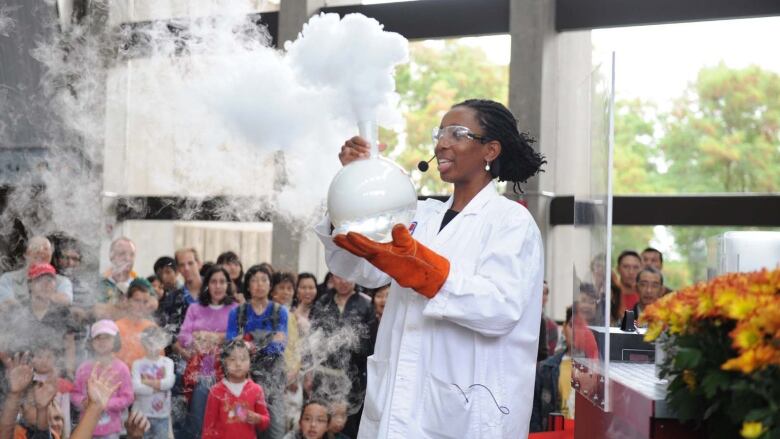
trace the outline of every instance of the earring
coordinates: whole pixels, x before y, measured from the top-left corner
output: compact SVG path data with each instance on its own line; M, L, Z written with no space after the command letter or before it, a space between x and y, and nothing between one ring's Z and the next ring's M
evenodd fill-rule
M485 171L490 171L491 167L490 166L490 162L486 162L485 168L484 166Z

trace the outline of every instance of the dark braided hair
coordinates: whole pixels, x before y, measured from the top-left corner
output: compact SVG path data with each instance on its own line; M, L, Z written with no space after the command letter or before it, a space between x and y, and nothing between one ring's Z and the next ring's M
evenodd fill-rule
M536 142L528 133L519 131L517 120L508 108L500 103L494 101L482 99L470 99L454 105L453 107L468 107L475 111L484 136L490 140L495 140L501 143L501 152L497 158L491 165L491 175L501 181L508 181L513 182L513 191L523 193L519 183L524 183L530 178L545 170L540 168L547 162L544 156L533 149L532 144Z

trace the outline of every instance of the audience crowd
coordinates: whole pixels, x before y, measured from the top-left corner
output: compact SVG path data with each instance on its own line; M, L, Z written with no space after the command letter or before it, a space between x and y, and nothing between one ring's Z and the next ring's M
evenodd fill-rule
M113 241L109 250L110 266L94 289L81 275L82 250L77 241L62 236L29 238L22 268L0 275L0 356L2 369L0 438L218 438L307 439L356 437L366 384L366 359L373 351L378 326L387 298L388 286L369 291L330 273L320 283L312 273L292 273L264 263L245 268L238 253L227 250L213 263L204 263L194 248L179 248L173 255L159 257L146 278L135 272L136 245L124 236ZM608 305L603 257L596 256L591 265L591 281L577 284L574 307L568 307L562 327L546 315L542 319L531 431L545 431L550 413L574 417L574 393L571 389L572 355L598 359L598 348L588 325L603 325L608 314L610 325L619 325L627 310L637 319L648 306L670 291L664 284L662 252L649 247L640 253L626 249L618 256L615 271L611 271L611 293ZM543 296L546 305L550 288L545 281Z
M387 287L370 291L329 273L321 284L313 274L277 270L267 262L245 268L238 253L226 250L214 263L203 262L195 248L180 248L172 255L159 257L144 278L146 267L135 267L136 244L124 236L113 241L109 249L110 267L95 285L87 280L82 264L83 250L75 239L59 236L34 236L27 241L23 268L0 275L0 363L1 439L42 438L271 438L356 438L366 384L366 359L371 353L387 295Z

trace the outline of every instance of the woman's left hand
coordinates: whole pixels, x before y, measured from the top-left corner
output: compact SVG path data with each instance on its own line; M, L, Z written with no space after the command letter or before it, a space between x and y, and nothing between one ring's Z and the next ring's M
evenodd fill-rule
M411 288L430 299L436 295L448 277L450 269L450 262L444 257L422 245L412 237L407 228L402 224L396 224L392 230L393 241L389 243L380 243L373 241L358 233L350 232L345 235L338 235L333 239L334 243L355 255L363 258L397 281L402 287Z

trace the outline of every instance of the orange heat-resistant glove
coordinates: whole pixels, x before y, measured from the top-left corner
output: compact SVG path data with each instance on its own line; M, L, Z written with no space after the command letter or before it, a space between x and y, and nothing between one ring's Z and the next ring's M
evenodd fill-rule
M419 293L429 298L433 298L443 285L449 274L450 264L447 259L424 246L412 237L406 227L401 224L393 226L392 233L393 241L388 243L380 243L373 241L358 233L350 232L345 235L338 235L333 239L336 244L353 254L363 258L396 280L401 286L413 289Z

